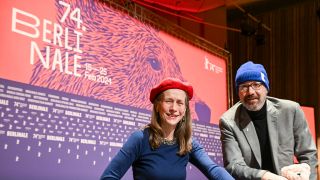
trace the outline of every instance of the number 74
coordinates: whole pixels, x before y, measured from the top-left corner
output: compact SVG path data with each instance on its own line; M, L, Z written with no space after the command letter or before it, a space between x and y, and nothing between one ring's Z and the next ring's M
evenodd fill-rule
M70 4L67 3L63 1L59 1L59 4L65 7L66 7L66 8L60 20L61 24L62 22L63 24L69 15L70 20L72 20L76 22L78 30L81 26L82 21L81 18L81 13L79 8L75 8L70 14L71 9Z

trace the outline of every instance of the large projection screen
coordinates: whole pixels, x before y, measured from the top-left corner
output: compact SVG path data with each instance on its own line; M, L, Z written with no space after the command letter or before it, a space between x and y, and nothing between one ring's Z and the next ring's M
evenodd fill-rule
M150 89L166 77L173 77L188 81L194 86L195 96L191 102L193 125L193 137L199 140L214 161L222 166L222 156L220 142L220 132L217 125L220 116L228 107L228 57L204 50L179 39L165 31L138 20L125 11L121 11L106 3L94 0L26 0L22 1L2 0L0 10L0 36L1 40L0 59L0 179L76 179L81 180L98 179L107 165L133 131L138 129L150 122L151 104L148 100ZM206 179L194 166L188 165L187 179ZM131 170L122 179L132 179Z

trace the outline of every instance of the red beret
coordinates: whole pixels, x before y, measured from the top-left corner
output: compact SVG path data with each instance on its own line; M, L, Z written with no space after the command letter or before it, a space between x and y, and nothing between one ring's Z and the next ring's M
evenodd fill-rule
M152 89L150 93L150 100L153 104L153 102L157 96L157 95L166 90L171 89L179 89L184 90L187 94L189 98L189 100L192 99L193 95L193 88L190 84L186 82L182 82L181 80L174 78L168 78L166 79L165 79L159 84Z

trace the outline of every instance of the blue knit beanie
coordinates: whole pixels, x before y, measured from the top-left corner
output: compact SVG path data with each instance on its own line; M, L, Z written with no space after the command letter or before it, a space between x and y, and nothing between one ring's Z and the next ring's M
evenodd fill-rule
M263 83L263 84L267 89L269 92L269 82L268 77L263 65L259 64L255 64L251 61L248 61L240 66L240 67L237 71L235 79L236 89L238 92L239 85L247 81L258 81Z

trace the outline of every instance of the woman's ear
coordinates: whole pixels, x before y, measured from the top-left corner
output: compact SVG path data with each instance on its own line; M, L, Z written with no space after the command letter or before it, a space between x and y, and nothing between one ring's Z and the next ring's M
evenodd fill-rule
M158 103L156 104L155 105L155 110L157 114L159 112L158 107L159 107Z

